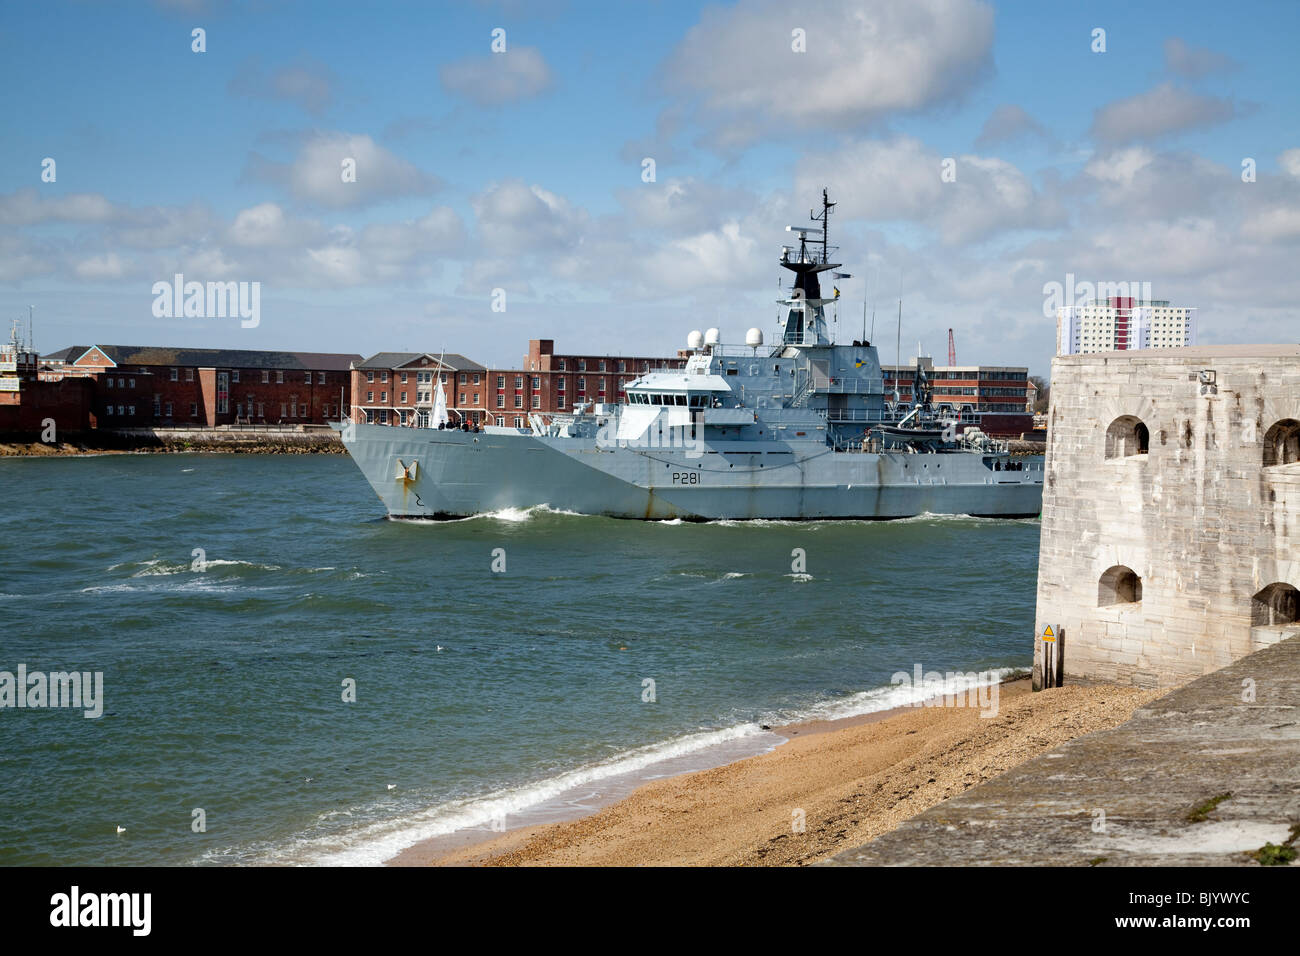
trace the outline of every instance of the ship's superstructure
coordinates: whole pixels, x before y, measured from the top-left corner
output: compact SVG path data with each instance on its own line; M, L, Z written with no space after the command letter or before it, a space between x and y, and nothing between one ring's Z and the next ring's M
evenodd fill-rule
M790 227L800 241L784 248L780 264L794 276L777 342L765 346L760 329L749 329L744 346L725 346L717 329L690 333L685 369L645 374L628 385L625 404L586 404L563 416L530 416L530 428L437 429L346 423L338 425L348 450L393 517L450 517L541 505L585 513L649 519L750 519L899 518L925 513L1031 516L1040 512L1043 472L1040 457L1018 457L957 421L939 421L930 409L928 390L920 387L912 406L901 410L888 403L877 351L868 341L836 346L828 335L821 275L836 268L827 229L834 205L823 191L822 213L809 217L821 227Z

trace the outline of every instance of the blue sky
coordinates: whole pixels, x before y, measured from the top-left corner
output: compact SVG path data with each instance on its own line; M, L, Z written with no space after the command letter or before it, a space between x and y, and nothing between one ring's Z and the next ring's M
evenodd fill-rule
M38 349L96 342L353 351L448 348L492 364L518 363L530 337L552 337L561 351L672 353L691 329L717 325L734 342L751 326L773 327L782 226L801 222L824 184L841 203L832 226L847 268L840 338L857 336L863 303L891 317L904 296L904 340L944 358L947 327L955 330L960 361L1026 365L1047 373L1055 322L1043 315L1044 284L1076 280L1149 282L1155 296L1199 308L1202 341L1295 341L1299 327L1291 272L1300 235L1300 89L1292 48L1300 30L1300 3L986 3L979 0L687 3L338 3L161 1L153 3L56 2L6 6L0 16L1 101L6 119L0 171L0 315L6 325L34 305ZM151 286L178 271L193 281L260 281L263 313L256 329L227 318L155 318ZM340 182L339 162L356 159L357 183ZM506 30L506 52L490 52L493 29ZM206 30L206 52L192 52L192 28ZM41 181L43 158L56 160L57 181ZM955 160L956 183L940 181L943 159ZM506 290L506 311L491 311L493 289ZM642 181L643 158L656 159L655 182ZM791 50L793 29L805 31L806 53ZM1105 29L1105 52L1093 52L1093 29ZM1240 179L1245 158L1256 164L1255 182Z

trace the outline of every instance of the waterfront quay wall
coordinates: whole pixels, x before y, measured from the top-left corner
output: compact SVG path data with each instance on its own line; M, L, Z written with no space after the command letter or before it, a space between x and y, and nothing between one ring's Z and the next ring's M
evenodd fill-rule
M345 449L337 433L325 426L239 426L210 428L161 428L103 429L58 435L58 442L42 442L36 434L0 437L0 454L39 456L103 451L252 453L275 454L345 453Z
M1072 680L1114 681L1149 688L1172 687L1222 667L1256 650L1300 633L1300 376L1300 346L1221 346L1060 356L1054 360L1037 591L1034 688ZM1042 639L1049 625L1057 641Z

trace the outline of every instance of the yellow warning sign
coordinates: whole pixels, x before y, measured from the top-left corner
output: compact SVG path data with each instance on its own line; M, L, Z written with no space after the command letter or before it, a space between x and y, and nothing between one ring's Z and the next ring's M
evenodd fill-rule
M1050 624L1045 627L1042 637L1043 641L1048 642L1055 642L1056 639L1054 631Z

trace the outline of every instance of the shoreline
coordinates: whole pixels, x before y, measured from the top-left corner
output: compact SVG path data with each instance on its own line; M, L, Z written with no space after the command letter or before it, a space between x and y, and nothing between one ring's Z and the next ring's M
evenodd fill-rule
M627 792L591 801L580 814L494 832L482 829L462 831L421 841L385 861L386 866L649 865L806 865L865 842L934 805L1069 740L1125 722L1136 708L1159 696L1158 692L1106 686L1074 686L1033 694L1025 677L1000 684L997 717L983 718L975 708L907 705L836 719L807 721L770 728L782 741L768 751L715 766L644 781Z

